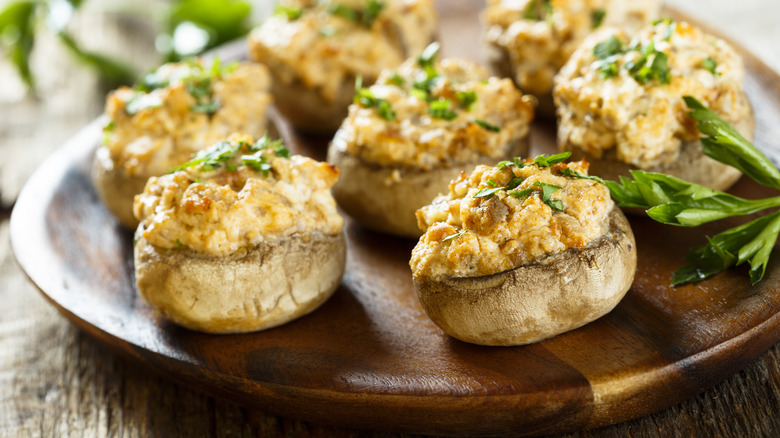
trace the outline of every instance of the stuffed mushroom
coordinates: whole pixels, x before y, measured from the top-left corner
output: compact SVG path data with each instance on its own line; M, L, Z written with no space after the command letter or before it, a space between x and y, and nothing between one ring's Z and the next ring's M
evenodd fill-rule
M591 163L591 173L614 181L620 176L628 176L631 168L664 173L717 190L726 190L742 175L739 171L704 155L699 143L699 134L682 97L692 95L733 125L748 140L753 140L754 122L752 110L743 88L745 70L740 56L726 43L684 22L661 20L633 35L614 29L606 29L588 38L557 76L554 94L558 118L558 140L561 150L574 152L573 158L585 157Z
M134 253L136 284L139 293L151 307L168 319L190 329L213 333L236 333L260 330L280 325L313 311L333 293L339 284L345 265L344 223L329 190L338 177L338 171L330 165L290 153L280 141L271 141L266 137L255 142L251 137L234 136L200 153L174 173L150 179L142 194L136 197L133 211L140 222L135 235Z
M464 173L450 184L449 192L417 212L420 227L426 231L413 250L410 262L415 287L423 308L430 318L448 334L462 341L485 345L519 345L535 342L577 328L602 316L614 308L631 286L636 268L636 248L633 234L625 217L612 201L608 189L601 183L587 178L587 162L563 163L566 154L500 163L496 166L478 166L469 176Z
M493 65L503 75L513 77L520 89L539 98L541 114L552 117L554 110L551 94L553 87L553 77L587 36L601 27L621 27L631 31L636 31L658 16L661 2L657 0L516 0L488 0L488 6L482 15L487 28L486 39L493 49Z
M397 69L385 71L374 86L359 90L346 118L331 144L328 153L328 161L341 169L341 178L334 187L333 193L340 206L363 226L386 233L417 238L420 234L414 212L445 191L450 181L464 169L527 153L529 126L534 114L533 100L517 90L511 80L490 77L482 67L463 59L437 59L438 44L434 43L417 58L408 60Z
M122 87L107 95L106 114L109 120L104 129L103 144L97 148L92 171L92 178L99 197L110 212L126 227L133 229L139 224L133 214L133 198L142 191L149 177L162 175L204 147L235 132L243 132L258 137L266 132L266 109L271 100L267 91L270 80L266 68L255 64L222 64L217 60L208 65L198 59L180 63L164 65L143 77L134 88Z
M433 39L436 28L436 14L433 0L283 0L277 5L276 12L251 33L248 41L251 58L268 66L274 81L273 93L277 107L295 127L308 132L332 134L340 125L353 98L355 81L359 76L367 86L375 81L383 69L396 67L409 57L423 50Z

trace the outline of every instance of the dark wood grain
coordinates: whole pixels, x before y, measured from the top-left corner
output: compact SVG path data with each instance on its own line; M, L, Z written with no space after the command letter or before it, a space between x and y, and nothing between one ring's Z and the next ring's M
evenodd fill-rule
M612 422L674 404L734 372L776 341L777 291L746 288L744 270L721 276L715 284L674 291L664 286L670 270L679 265L686 246L701 239L701 234L682 233L639 220L645 238L639 240L643 282L638 282L616 312L588 327L529 347L498 349L470 346L444 337L421 313L407 281L409 273L404 261L412 245L349 226L350 251L349 272L340 291L322 310L288 326L261 334L230 337L199 335L160 322L134 296L129 259L129 234L113 224L97 204L86 174L97 127L91 126L50 160L57 170L32 181L16 212L12 231L20 262L67 316L97 339L182 382L270 412L327 423L386 429L467 433L475 421L494 432L504 421L506 433L544 432L597 426L599 417ZM144 422L151 435L230 435L228 424L244 424L234 435L250 434L241 409L189 392L156 377L158 394L131 388L146 376L93 345L75 331L67 330L39 339L51 348L65 341L67 368L62 390L44 394L41 399L71 397L91 406L133 406L133 410L70 412L47 430L98 431L119 430L124 415L130 421ZM737 382L722 401L699 397L685 407L672 409L653 420L635 420L605 434L646 436L654 421L664 426L683 411L685 420L667 428L667 433L720 435L734 427L727 420L705 416L699 423L697 414L719 403L718 410L743 414L742 430L770 436L779 426L771 421L750 422L762 406L761 394L747 394ZM262 435L348 435L352 432L249 414ZM760 363L752 374L743 373L740 378L767 382L766 413L777 412L778 376ZM729 400L730 393L756 399L751 412L743 412ZM318 141L308 138L296 144L314 156L322 153ZM755 80L752 94L778 83L774 75ZM388 397L376 391L385 386L399 399L372 405L370 397ZM443 399L442 418L428 418L423 410ZM549 143L549 126L534 131L538 148ZM169 414L184 406L180 417L143 409L145 400ZM769 93L759 110L775 108L777 93ZM129 374L122 389L110 384L111 376ZM765 140L770 140L775 119L764 119ZM744 182L736 190L755 196L758 188ZM658 237L666 234L676 244L668 248ZM763 361L777 364L776 348ZM333 412L349 415L348 423L332 417ZM423 421L428 429L408 427L413 421ZM35 209L38 217L24 215L25 208ZM89 361L108 361L109 365L90 366ZM552 394L565 394L568 407ZM382 416L396 416L389 424ZM656 435L666 435L659 425Z

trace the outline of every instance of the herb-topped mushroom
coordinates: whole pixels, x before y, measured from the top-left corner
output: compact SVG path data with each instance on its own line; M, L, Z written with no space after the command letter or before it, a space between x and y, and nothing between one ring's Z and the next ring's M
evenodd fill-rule
M98 194L108 209L126 227L134 229L139 222L133 217L132 206L134 196L142 191L149 177L165 174L171 168L185 161L199 150L235 132L241 132L260 137L266 130L266 108L271 99L267 91L270 79L265 67L253 64L232 64L224 65L217 60L208 65L197 59L185 62L165 65L142 77L134 88L122 87L108 95L106 105L106 114L109 120L104 129L103 144L97 149L92 172L93 181Z
M412 252L410 264L416 289L423 308L433 321L453 337L468 342L487 345L518 345L534 342L579 327L608 313L621 299L632 283L636 267L636 247L631 229L621 210L614 205L606 186L587 177L587 162L562 163L570 154L563 154L502 162L495 166L477 166L471 175L463 174L450 184L448 192L417 212L420 227L426 231Z
M518 0L514 1L500 0L488 0L488 6L482 16L487 26L486 39L495 50L494 62L496 69L504 75L513 77L521 90L537 97L540 102L540 113L552 117L554 110L551 94L553 87L553 77L587 36L594 31L603 27L621 27L631 31L637 30L658 16L661 2L657 0Z
M332 134L339 126L353 97L355 79L361 76L365 84L373 83L383 69L395 68L407 58L423 50L433 39L437 21L433 0L281 0L275 12L249 35L250 58L269 66L274 82L273 91L277 107L295 126L306 131Z
M447 184L464 169L527 153L529 128L534 112L532 101L517 90L511 80L490 77L484 69L470 61L459 59L437 59L438 44L433 43L417 58L409 59L397 69L383 72L376 84L368 88L359 88L349 114L336 134L328 152L328 160L342 171L340 181L334 186L334 195L342 208L364 226L380 231L417 238L420 234L414 212L446 189Z
M135 235L134 253L137 288L142 297L165 317L187 328L214 333L233 333L260 330L282 324L312 311L326 300L337 288L345 268L345 243L342 230L343 223L329 190L338 177L338 171L328 164L291 154L280 141L270 141L266 136L256 142L250 137L234 136L197 154L193 160L178 167L174 173L150 179L143 193L136 197L134 212L140 223Z
M753 137L754 121L751 107L743 90L744 69L741 58L726 42L703 33L685 22L661 20L633 35L615 29L605 29L589 37L572 57L556 78L554 95L558 114L558 141L562 150L572 151L574 158L585 157L591 164L591 173L613 181L635 169L668 174L707 187L722 190L732 185L742 175L738 170L705 156L699 144L699 134L683 99L686 95L695 97L730 123L750 141Z

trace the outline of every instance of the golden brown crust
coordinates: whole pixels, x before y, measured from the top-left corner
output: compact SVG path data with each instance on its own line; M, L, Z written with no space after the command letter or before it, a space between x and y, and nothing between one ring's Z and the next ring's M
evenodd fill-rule
M687 181L717 190L726 190L734 184L742 175L740 171L732 167L717 161L705 155L698 140L691 142L683 142L678 159L667 165L657 166L641 169L648 172L656 172L668 174ZM618 160L616 151L614 148L604 152L603 156L598 158L567 142L563 149L572 152L571 160L586 159L590 164L589 173L609 180L617 181L620 176L630 177L630 170L635 170L640 168ZM753 112L751 108L747 118L733 125L747 140L752 141L754 134L755 122ZM628 211L634 213L633 209Z
M498 161L494 158L484 157L477 161L433 169L428 171L391 166L382 166L370 164L338 147L332 145L329 149L327 161L340 169L339 179L332 189L334 197L341 208L363 226L377 231L406 237L417 238L423 233L419 228L416 217L416 211L431 202L437 195L446 192L450 181L456 178L462 171L473 168L480 164L493 165ZM529 149L528 136L506 146L505 157L526 156ZM339 138L337 133L334 142Z
M610 213L610 232L587 247L554 254L540 261L490 276L453 278L439 280L423 277L415 277L414 282L422 307L431 319L448 334L463 341L477 344L503 346L529 344L577 328L606 314L614 308L631 286L636 268L636 245L630 225L618 208L614 208Z
M343 233L333 236L313 232L305 235L297 234L224 257L206 256L182 249L165 250L151 245L141 236L135 243L134 254L137 289L146 302L165 317L187 328L210 333L241 333L266 329L280 325L311 312L329 298L337 288L344 271L346 247Z

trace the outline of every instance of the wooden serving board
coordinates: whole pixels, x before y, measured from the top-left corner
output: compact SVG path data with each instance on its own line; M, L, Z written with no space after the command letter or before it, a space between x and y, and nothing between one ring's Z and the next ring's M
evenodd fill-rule
M101 120L96 120L49 158L27 184L16 205L11 222L12 244L21 266L49 300L74 323L105 344L186 385L278 415L347 427L451 435L525 435L572 431L606 425L649 414L687 399L745 366L780 339L780 254L775 254L762 283L750 287L746 269L733 269L698 284L673 289L668 286L671 273L681 265L689 248L733 223L690 229L663 226L643 217L630 219L637 239L639 266L633 287L612 313L584 327L532 345L511 348L474 346L449 338L425 316L414 293L408 261L414 242L373 233L347 220L348 263L343 282L333 297L312 314L279 328L247 335L207 335L186 330L161 320L138 297L134 287L131 233L119 226L99 202L88 177L93 153L101 138ZM780 77L743 49L749 74L746 85L757 115L757 145L780 143ZM442 40L448 53L479 57L478 2L455 2L442 13ZM323 159L326 140L297 136L281 118L273 116L280 133L297 152ZM553 124L538 123L533 130L534 153L553 152ZM749 198L776 194L744 178L732 192Z

